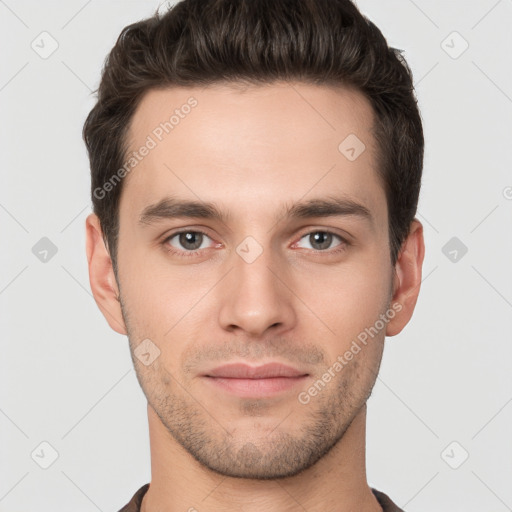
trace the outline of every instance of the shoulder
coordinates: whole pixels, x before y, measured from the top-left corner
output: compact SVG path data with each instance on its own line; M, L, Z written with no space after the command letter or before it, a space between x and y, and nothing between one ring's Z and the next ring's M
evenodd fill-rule
M383 510L383 512L405 512L400 508L384 493L373 488L371 488L372 491Z
M140 489L136 491L129 503L128 503L118 512L140 512L140 509L143 497L149 488L150 483L146 483L148 484L143 485Z

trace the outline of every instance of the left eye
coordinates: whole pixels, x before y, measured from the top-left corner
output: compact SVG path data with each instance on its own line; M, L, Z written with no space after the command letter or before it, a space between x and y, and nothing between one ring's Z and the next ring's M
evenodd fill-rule
M333 233L322 231L316 231L308 234L302 237L301 240L305 240L309 243L310 247L305 247L309 249L318 250L322 251L331 248L332 241L336 238L340 240L340 245L344 242L343 238Z

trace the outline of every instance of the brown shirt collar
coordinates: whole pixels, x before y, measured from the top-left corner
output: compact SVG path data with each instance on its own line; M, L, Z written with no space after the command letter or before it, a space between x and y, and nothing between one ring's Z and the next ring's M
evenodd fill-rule
M140 512L140 509L143 497L149 488L149 482L140 488L134 495L129 503L122 508L119 512ZM384 512L405 512L401 509L384 493L375 489L371 488L371 489L382 508Z

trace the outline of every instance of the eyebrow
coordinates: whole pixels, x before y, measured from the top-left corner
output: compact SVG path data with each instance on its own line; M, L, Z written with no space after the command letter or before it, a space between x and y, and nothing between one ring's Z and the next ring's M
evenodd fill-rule
M315 218L320 217L349 216L362 219L374 227L374 219L369 209L365 206L347 197L339 197L332 196L324 198L308 200L285 205L276 216L276 223L282 220ZM139 216L139 225L151 225L161 220L179 218L207 219L214 220L227 224L231 218L231 214L227 211L218 207L215 203L191 200L186 200L170 197L166 197L156 203L145 207Z

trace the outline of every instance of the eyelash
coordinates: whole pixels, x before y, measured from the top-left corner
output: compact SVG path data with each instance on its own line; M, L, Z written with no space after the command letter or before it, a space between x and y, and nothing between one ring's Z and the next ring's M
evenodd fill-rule
M199 249L192 251L179 251L171 247L168 243L171 239L183 233L199 233L209 238L210 238L206 232L199 229L192 230L182 230L174 233L165 238L162 242L162 244L167 252L180 257L184 257L184 258L197 256L203 249ZM311 250L317 253L324 253L334 255L346 250L347 246L351 245L347 240L338 234L328 230L317 230L319 229L302 234L299 240L300 240L306 236L316 233L321 233L330 234L340 239L341 243L332 250Z

